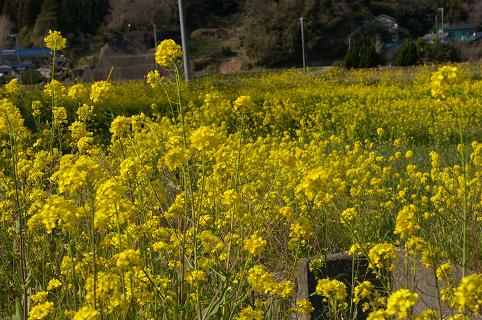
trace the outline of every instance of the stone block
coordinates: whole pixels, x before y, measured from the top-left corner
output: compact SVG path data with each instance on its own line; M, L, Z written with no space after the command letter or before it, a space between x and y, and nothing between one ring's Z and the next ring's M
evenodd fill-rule
M400 250L398 260L394 261L395 267L390 274L393 291L403 288L407 288L419 294L419 299L417 303L413 308L413 314L418 315L421 311L431 308L435 310L441 309L443 317L450 317L451 311L448 304L443 303L439 306L439 300L437 296L437 284L434 270L425 268L419 261L415 261L410 256L406 257L405 253ZM352 284L352 272L357 275L357 280L360 282L367 280L371 282L378 288L382 288L381 282L368 267L368 263L367 259L359 257L354 260L352 256L344 253L330 254L325 259L325 265L319 271L319 279L326 278L335 279L344 282L350 295ZM323 302L321 297L313 294L316 290L317 281L314 272L310 271L310 262L317 257L311 258L304 258L299 261L297 268L297 280L298 284L297 299L309 299L315 310L310 314L303 315L299 314L293 316L293 320L314 320L329 319L327 313L327 306ZM366 319L367 315L360 308L356 308L356 319ZM455 266L455 278L461 279L461 270L459 266ZM473 319L482 320L482 316L474 316ZM416 273L412 272L415 267ZM469 271L467 274L474 273Z

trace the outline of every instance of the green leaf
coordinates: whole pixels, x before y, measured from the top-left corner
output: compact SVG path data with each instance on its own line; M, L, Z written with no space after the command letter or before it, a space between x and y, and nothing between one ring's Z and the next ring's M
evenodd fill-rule
M221 305L225 298L227 292L228 286L225 286L221 293L216 300L212 301L212 303L202 311L202 318L204 319L208 319L213 316L217 314Z

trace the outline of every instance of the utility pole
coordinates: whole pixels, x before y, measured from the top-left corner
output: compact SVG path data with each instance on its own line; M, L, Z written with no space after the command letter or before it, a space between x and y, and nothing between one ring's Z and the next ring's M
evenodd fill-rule
M303 17L300 18L301 32L302 49L303 63L303 68L305 75L307 71L306 64L305 46L304 31L304 26Z
M441 25L442 33L442 43L444 39L444 8L442 7L443 8L438 8L439 11L441 11L442 19Z
M21 74L20 63L19 49L19 45L18 34L16 33L9 35L9 37L14 38L15 38L16 50L17 67L18 75L18 79L20 84L22 84Z
M156 24L153 24L154 40L154 44L155 44L154 48L156 51L157 47L157 29Z
M440 38L439 37L438 26L438 14L436 14L435 17L435 29L436 39Z
M180 19L180 24L182 43L183 56L184 66L185 79L186 81L190 81L191 75L190 76L189 59L187 43L187 38L184 18L184 13L183 4L182 0L178 0L179 13Z

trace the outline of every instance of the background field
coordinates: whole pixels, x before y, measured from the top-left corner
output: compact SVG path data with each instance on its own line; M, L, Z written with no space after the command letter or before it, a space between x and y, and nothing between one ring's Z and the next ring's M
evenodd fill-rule
M482 271L482 71L479 65L459 65L456 78L443 85L443 95L433 96L435 66L349 71L335 68L323 73L303 74L297 71L195 79L191 84L168 82L154 89L142 82L105 83L64 88L60 83L45 88L4 86L0 106L1 161L0 188L0 317L21 319L23 301L28 303L32 319L42 319L42 310L53 319L155 319L260 319L241 315L250 307L267 319L287 319L294 304L296 262L301 258L349 250L352 244L367 244L366 251L377 243L388 243L407 248L434 270L447 261L463 263L476 272ZM412 212L412 225L395 234L400 212ZM345 210L354 209L348 220Z

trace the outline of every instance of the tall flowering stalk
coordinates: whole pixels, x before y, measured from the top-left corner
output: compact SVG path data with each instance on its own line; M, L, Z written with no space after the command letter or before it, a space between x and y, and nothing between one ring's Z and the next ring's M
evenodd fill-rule
M67 45L67 41L66 38L62 37L61 33L59 31L55 31L49 30L48 34L47 35L44 39L44 43L46 47L52 50L53 55L51 73L51 80L55 79L54 78L55 67L56 57L57 51L64 49Z
M444 66L432 74L431 92L432 96L436 99L436 103L439 104L445 103L450 104L457 116L459 143L457 146L457 150L460 156L462 169L463 186L462 215L462 269L461 271L462 281L464 281L467 273L467 259L468 247L467 238L469 214L468 205L468 179L465 142L463 134L462 114L460 109L462 105L456 92L455 85L459 80L459 71L457 67L449 66ZM466 319L467 315L468 315L466 306L462 304L463 319Z

